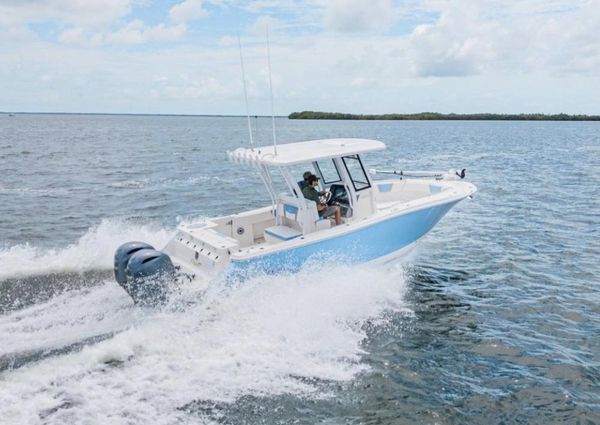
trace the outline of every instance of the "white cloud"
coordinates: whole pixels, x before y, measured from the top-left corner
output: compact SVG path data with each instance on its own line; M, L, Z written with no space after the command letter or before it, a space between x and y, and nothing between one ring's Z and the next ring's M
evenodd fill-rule
M481 20L479 9L475 3L470 2L466 4L460 2L450 6L442 12L439 19L433 24L426 24L417 26L409 38L414 74L418 76L460 76L478 74L491 65L498 58L499 52L498 42L502 39L504 30L497 22Z
M189 82L188 84L176 85L168 85L158 91L158 95L166 98L175 99L196 99L205 98L209 99L214 96L228 96L232 94L231 87L224 84L216 78L212 77L208 77L200 80Z
M11 43L28 42L36 40L37 36L34 32L30 30L27 26L22 24L8 25L0 25L0 40L6 43Z
M186 26L182 24L171 26L167 26L163 23L153 26L146 26L142 21L134 20L122 28L105 36L105 42L113 44L138 44L157 41L160 42L176 40L183 36L186 31Z
M131 12L133 0L104 0L100 1L84 0L48 0L26 1L9 1L0 2L0 24L9 24L39 22L53 20L80 27L101 27L110 25Z
M600 0L590 0L580 2L578 6L563 13L552 16L535 16L532 20L529 31L523 36L528 40L527 47L527 64L530 69L538 71L549 68L561 73L586 73L594 75L600 74L600 37L597 32L600 27Z
M239 6L253 13L258 13L263 12L268 10L270 11L283 10L289 12L299 8L299 4L294 0L254 0L241 5Z
M87 44L89 41L84 29L80 27L73 27L64 31L60 34L58 38L60 42L70 44L81 44L79 45Z
M418 77L437 77L494 74L517 72L525 73L600 72L600 37L596 36L600 17L600 0L569 2L558 0L543 2L536 0L515 3L507 0L496 0L483 3L472 0L456 0L451 2L434 3L431 10L439 12L439 17L434 23L417 26L409 38L409 53L414 75Z
M59 41L63 43L91 47L95 47L112 44L119 45L132 45L153 42L164 42L177 40L185 34L187 27L183 24L168 26L164 24L160 24L153 26L148 26L139 20L135 20L114 31L88 33L82 28L78 27L70 28L62 32L59 36Z
M326 29L342 32L385 31L395 19L395 11L391 0L330 0L324 12L323 23Z
M276 32L272 39L272 58L277 114L299 109L321 109L360 112L415 112L423 110L466 112L488 111L507 112L535 111L596 113L600 89L600 38L596 36L600 13L599 1L537 0L486 0L485 4L471 0L410 0L401 7L392 7L390 2L333 1L313 0L276 13L277 2L263 1L262 15L247 11L250 3L226 2L221 10L205 19L219 19L224 29L232 23L232 30L210 37L207 31L191 31L199 23L170 21L162 8L164 23L149 25L126 11L108 13L102 27L87 18L54 21L60 43L36 36L25 23L43 22L49 12L29 12L28 19L14 19L17 1L0 0L0 12L11 8L11 30L18 43L3 37L8 27L6 15L0 14L0 109L198 113L242 113L243 103L235 25L251 22L243 40L251 108L255 114L269 112L264 39L264 26L293 30ZM134 46L156 42L141 49L108 48L117 45ZM391 23L398 15L402 21L402 34ZM311 18L310 25L302 27L298 15ZM348 37L340 31L372 31ZM406 15L410 17L413 30L406 28ZM38 4L57 4L58 0L46 0ZM45 75L53 76L48 83L39 78ZM234 16L229 21L223 16L231 11ZM244 23L237 18L246 12ZM322 14L330 13L327 23ZM320 30L324 22L328 31ZM82 49L77 46L99 47Z
M121 18L127 15L131 12L132 0L107 0L97 1L75 0L55 0L50 2L56 9L58 18L66 23L83 26L100 26L109 25Z
M150 27L136 18L123 26L122 19L130 14L135 0L53 0L19 1L4 0L0 5L0 36L6 39L31 37L33 33L26 28L31 23L52 21L69 26L60 32L57 38L62 43L90 47L97 47L108 44L138 44L150 42L172 41L181 38L187 29L183 22L200 16L204 13L199 0L187 0L171 8L171 15L176 21L173 25L159 24Z
M351 86L358 89L363 89L372 87L376 87L379 83L371 78L360 77L356 77L351 80Z
M228 46L233 46L238 44L238 40L237 37L231 36L224 36L219 39L219 43L223 46L230 47Z
M208 15L208 13L203 7L202 0L186 0L181 3L176 4L171 8L169 12L169 16L172 21L176 23L184 23L204 17Z
M268 27L270 34L273 34L284 27L284 23L279 19L273 17L269 15L260 15L256 20L256 21L247 28L247 32L252 35L260 37L265 37L266 32Z

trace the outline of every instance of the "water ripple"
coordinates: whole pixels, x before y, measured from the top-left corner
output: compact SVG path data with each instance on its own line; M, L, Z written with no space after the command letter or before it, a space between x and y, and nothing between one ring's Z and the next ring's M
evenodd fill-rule
M254 173L226 162L224 151L240 146L246 124L242 118L24 115L17 129L14 121L0 121L0 169L5 171L0 182L0 329L5 351L0 354L1 406L17 406L13 417L52 424L84 417L100 423L109 402L115 423L312 423L600 424L600 216L600 123L472 122L355 122L278 120L278 139L285 141L341 136L382 138L389 150L366 157L369 167L446 170L467 167L467 176L480 188L474 200L461 203L423 240L403 272L353 270L345 273L276 278L224 298L146 319L137 317L108 278L112 251L124 238L142 237L163 242L178 222L266 205L268 197ZM161 402L151 404L130 395L141 389Z

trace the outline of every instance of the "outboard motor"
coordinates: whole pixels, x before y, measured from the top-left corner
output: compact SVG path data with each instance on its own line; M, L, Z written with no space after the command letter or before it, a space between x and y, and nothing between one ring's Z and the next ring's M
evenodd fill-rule
M133 254L143 249L149 249L153 251L154 247L146 243L142 242L137 242L128 242L122 245L116 250L114 258L114 268L115 278L118 283L122 286L127 281L125 273L125 269L129 260Z
M169 256L159 251L153 249L150 245L138 242L130 242L119 247L115 254L115 276L118 282L132 298L135 304L153 306L164 304L167 300L170 288L175 280L175 268Z

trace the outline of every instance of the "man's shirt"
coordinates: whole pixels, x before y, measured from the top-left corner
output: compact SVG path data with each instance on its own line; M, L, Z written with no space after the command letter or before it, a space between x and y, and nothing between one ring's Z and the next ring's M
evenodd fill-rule
M305 187L302 192L306 199L312 200L318 204L316 205L320 204L319 195L318 191L314 188L309 186Z

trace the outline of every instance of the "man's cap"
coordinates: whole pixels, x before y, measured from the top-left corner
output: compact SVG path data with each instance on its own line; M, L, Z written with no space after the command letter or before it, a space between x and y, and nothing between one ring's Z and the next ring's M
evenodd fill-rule
M312 174L313 173L309 171L305 171L303 174L303 178L304 180L308 180L308 179Z
M312 183L311 182L320 180L321 179L317 176L313 174L311 174L308 178L308 183Z

